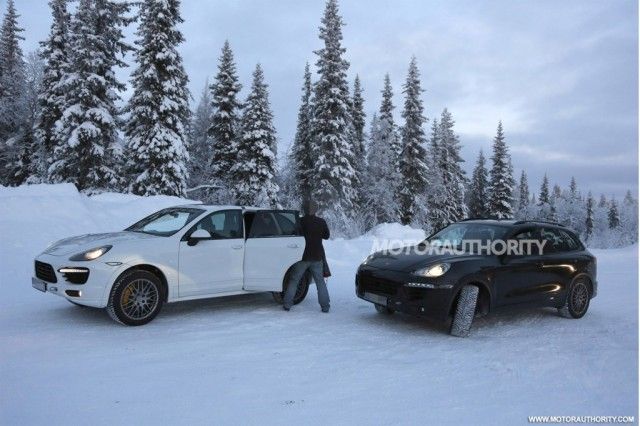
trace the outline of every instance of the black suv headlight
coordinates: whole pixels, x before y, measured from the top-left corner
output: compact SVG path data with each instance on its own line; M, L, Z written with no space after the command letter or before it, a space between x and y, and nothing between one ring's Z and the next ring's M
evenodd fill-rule
M84 252L76 254L69 258L70 261L89 261L94 260L98 258L108 252L112 247L111 245L107 245L88 250Z
M438 263L436 264L430 265L424 268L419 269L413 272L413 274L419 276L432 278L439 277L445 274L449 270L451 265L448 263Z

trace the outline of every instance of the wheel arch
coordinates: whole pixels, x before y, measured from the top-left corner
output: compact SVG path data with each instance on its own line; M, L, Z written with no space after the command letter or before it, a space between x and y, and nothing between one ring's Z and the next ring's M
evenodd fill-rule
M484 315L489 313L491 308L492 294L488 284L479 279L470 279L465 281L457 287L455 295L451 300L448 312L449 317L452 317L455 311L458 300L463 287L469 285L475 286L479 288L478 301L477 300L476 313L479 314Z
M296 261L288 268L283 276L282 285L282 289L280 293L272 292L274 294L274 298L278 303L282 303L282 299L284 298L284 292L287 284L290 278L290 273L294 267L297 263ZM309 289L311 278L307 282L300 300L298 302L294 297L294 304L298 304L305 299Z
M281 288L280 292L284 292L285 288L290 276L290 273L294 267L297 263L298 262L295 262L292 264L286 269L282 279Z
M565 301L565 303L568 296L571 285L579 279L584 279L587 281L590 294L589 292L590 299L593 295L594 288L593 285L593 281L591 277L588 273L584 272L580 272L573 277L565 291L565 298L564 296Z
M588 273L584 272L580 272L574 276L571 282L575 282L577 279L584 278L586 279L589 285L591 292L593 289L593 281L591 277Z
M162 291L162 299L164 303L168 302L169 295L169 291L168 282L166 277L162 270L156 266L149 264L137 264L129 267L120 273L117 277L113 282L109 291L109 295L113 289L113 285L117 282L124 276L129 273L136 270L141 270L149 272L153 274L159 278L161 283Z

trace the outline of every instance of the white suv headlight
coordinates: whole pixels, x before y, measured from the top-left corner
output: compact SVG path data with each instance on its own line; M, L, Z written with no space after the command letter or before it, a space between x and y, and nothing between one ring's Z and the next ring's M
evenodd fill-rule
M113 246L107 245L100 247L94 248L81 253L76 254L69 258L70 261L90 261L98 258L108 252Z
M445 274L450 268L450 263L439 263L437 264L431 265L421 269L419 269L413 272L414 275L426 277L439 277Z

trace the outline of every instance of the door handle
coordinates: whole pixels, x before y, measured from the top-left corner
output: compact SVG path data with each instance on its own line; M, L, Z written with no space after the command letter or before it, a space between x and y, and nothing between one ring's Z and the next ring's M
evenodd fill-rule
M288 244L287 247L290 248L297 248L299 247L298 244Z
M236 249L242 249L243 247L243 245L235 245L231 247L233 248L232 249L238 250Z

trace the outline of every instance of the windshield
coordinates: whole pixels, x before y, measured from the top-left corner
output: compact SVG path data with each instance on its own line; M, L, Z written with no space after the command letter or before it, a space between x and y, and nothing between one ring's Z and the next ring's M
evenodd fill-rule
M125 231L140 232L160 236L170 236L174 234L184 227L206 210L193 208L167 208L159 211L145 218L125 229Z
M478 223L457 223L448 226L430 237L426 241L429 245L436 246L445 246L457 248L463 247L465 242L473 243L478 242L485 244L503 238L507 232L508 228L503 226L497 225Z

